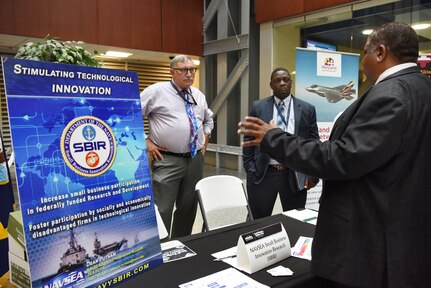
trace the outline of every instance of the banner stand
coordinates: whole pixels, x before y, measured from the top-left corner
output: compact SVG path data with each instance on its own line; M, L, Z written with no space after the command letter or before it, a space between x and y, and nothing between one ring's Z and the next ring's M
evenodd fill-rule
M6 94L15 162L20 210L25 247L21 250L12 250L19 254L24 254L29 267L28 272L30 287L111 287L130 278L154 268L163 263L149 168L139 93L138 78L136 72L9 58L2 58ZM18 261L11 261L12 274ZM14 281L22 287L27 287L24 282Z

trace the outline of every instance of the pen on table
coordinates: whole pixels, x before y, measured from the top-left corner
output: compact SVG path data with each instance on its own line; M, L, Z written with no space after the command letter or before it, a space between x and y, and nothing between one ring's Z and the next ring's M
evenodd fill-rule
M237 255L228 255L230 256L226 256L218 258L213 259L213 261L222 261L226 259L233 258L237 257L235 256Z
M302 220L307 223L311 221L315 220L319 217L315 216L313 217Z

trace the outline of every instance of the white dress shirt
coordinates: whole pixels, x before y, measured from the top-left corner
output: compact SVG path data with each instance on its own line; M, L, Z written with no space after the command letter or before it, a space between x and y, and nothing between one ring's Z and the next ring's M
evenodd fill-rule
M284 119L288 118L287 117L288 108L290 108L289 118L287 123L288 127L282 126L284 127L279 127L282 129L286 132L291 133L289 134L294 134L295 126L294 108L292 96L290 95L284 99L284 103L285 107L283 115ZM282 100L274 96L275 104L273 108L273 119L275 124L277 124L279 116L278 117L278 112L277 108L279 103ZM271 165L279 164L279 162L274 159L271 159L269 163Z
M286 132L291 133L289 134L294 134L295 124L294 109L293 100L291 95L290 95L284 99L284 103L285 107L283 116L285 120L287 117L288 108L290 108L290 112L288 122L288 127L279 127L282 129ZM274 96L275 103L273 110L273 119L276 124L278 120L278 113L277 109L278 105L281 100L281 99L278 98Z
M375 84L379 83L381 81L387 77L400 71L407 68L412 67L417 67L417 65L418 64L410 62L412 63L405 63L393 66L384 71L378 78Z
M176 153L185 153L189 152L190 126L184 100L174 88L170 82L160 82L152 85L143 90L140 95L141 101L142 112L144 116L148 117L150 125L149 137L157 146L168 149L168 151ZM201 149L205 142L204 133L210 134L214 126L212 115L212 111L208 108L205 95L195 87L190 87L189 91L197 103L197 105L193 105L193 109L198 125L198 142L197 149Z

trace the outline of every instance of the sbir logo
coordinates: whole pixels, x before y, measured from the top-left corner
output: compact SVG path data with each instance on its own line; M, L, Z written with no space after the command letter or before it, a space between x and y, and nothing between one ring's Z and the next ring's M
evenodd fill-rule
M115 159L116 153L116 144L114 135L110 128L105 122L98 118L93 116L83 116L74 119L68 124L62 134L61 141L61 149L64 160L69 167L77 174L88 177L94 177L105 173L112 165Z

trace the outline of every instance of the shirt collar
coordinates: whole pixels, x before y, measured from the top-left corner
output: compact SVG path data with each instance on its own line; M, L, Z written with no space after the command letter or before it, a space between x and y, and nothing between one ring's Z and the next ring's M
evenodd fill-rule
M375 84L376 84L380 82L384 79L391 75L404 69L412 67L416 67L417 65L416 63L408 62L410 63L405 63L396 65L389 68L382 73L378 78Z
M289 102L291 98L291 93L289 96L282 100L285 102L286 103L288 103ZM274 99L276 104L278 105L280 101L282 101L281 99L277 98L274 94Z
M193 94L192 93L191 85L189 88L185 89L180 88L173 80L173 79L169 82L171 82L171 86L175 89L178 94L182 91L184 90L188 91L189 94Z

